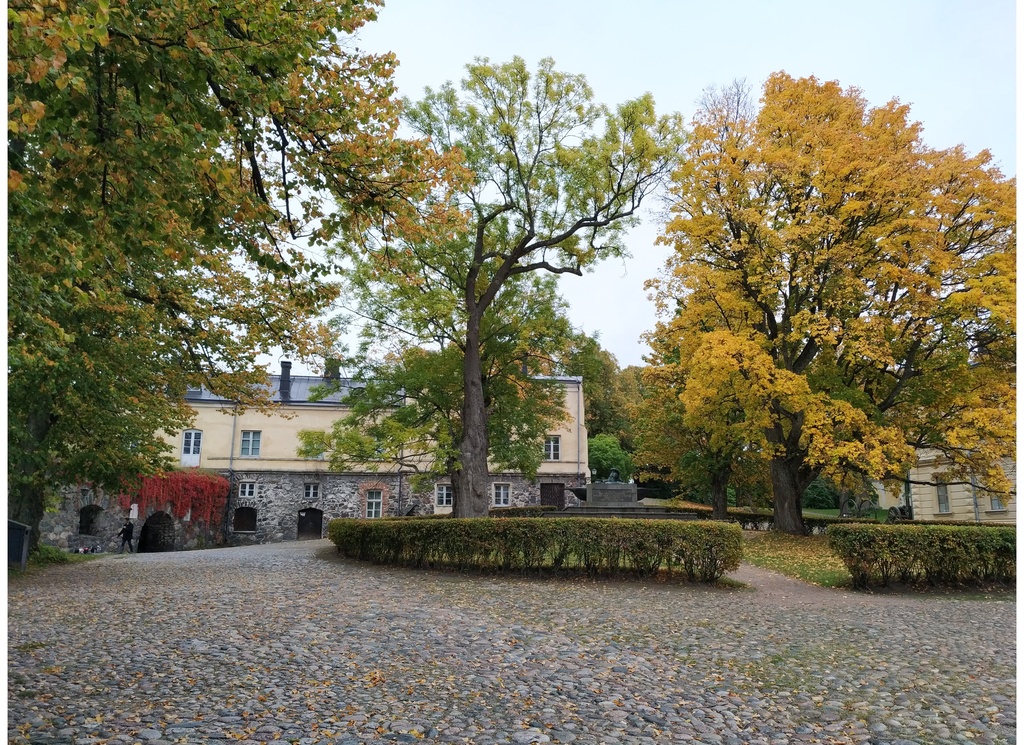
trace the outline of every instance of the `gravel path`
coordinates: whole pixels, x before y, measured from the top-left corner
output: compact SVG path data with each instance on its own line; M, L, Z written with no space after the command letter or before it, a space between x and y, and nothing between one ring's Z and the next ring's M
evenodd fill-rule
M732 576L754 587L736 590L650 583L481 577L380 568L337 560L326 540L168 554L109 556L86 564L53 568L9 583L8 736L11 743L174 743L291 741L304 744L384 742L477 743L765 743L1015 743L1015 602L869 595L819 589L747 566Z

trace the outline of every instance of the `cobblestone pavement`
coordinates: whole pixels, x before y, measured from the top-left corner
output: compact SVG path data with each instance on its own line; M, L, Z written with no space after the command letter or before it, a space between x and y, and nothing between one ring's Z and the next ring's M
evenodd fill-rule
M747 566L735 576L754 588L729 590L677 584L484 577L390 569L340 561L326 541L164 554L110 556L85 564L54 568L9 583L8 736L11 743L175 743L288 741L302 743L424 742L517 743L890 743L1011 743L1015 741L1015 601L863 595L815 588Z

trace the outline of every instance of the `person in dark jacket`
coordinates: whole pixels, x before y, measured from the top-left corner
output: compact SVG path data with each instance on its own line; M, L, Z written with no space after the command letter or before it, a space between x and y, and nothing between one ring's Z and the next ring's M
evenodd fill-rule
M134 526L130 519L126 519L125 523L118 535L122 540L119 553L123 553L124 548L127 543L129 552L133 552L132 543L134 528Z

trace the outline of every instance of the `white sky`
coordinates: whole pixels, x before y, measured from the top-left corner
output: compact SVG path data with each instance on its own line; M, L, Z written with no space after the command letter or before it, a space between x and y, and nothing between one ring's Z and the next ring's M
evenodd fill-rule
M795 77L811 76L858 88L873 106L895 98L911 105L911 116L924 124L924 140L930 147L943 148L961 143L972 153L988 148L1005 174L1015 175L1015 5L1013 0L859 0L855 2L824 2L820 0L720 0L713 2L654 0L611 1L605 0L388 0L377 21L361 29L358 46L370 52L394 51L400 63L396 78L400 95L419 99L425 87L463 79L464 66L480 55L502 63L519 54L532 70L540 58L551 56L562 71L585 74L598 102L614 105L651 91L661 113L679 111L688 121L704 88L744 78L758 91L770 72L783 70ZM668 249L652 245L659 228L650 214L629 236L633 259L603 263L594 273L561 278L562 295L570 302L573 324L589 333L599 332L602 345L616 356L621 366L640 364L647 350L638 337L655 326L655 313L642 284L659 273Z

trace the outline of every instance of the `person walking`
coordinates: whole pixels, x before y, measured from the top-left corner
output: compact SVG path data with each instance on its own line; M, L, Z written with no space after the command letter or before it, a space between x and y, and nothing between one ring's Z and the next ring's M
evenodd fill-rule
M125 523L121 530L118 534L122 539L119 553L123 553L126 543L130 553L133 552L132 543L134 528L134 526L130 519L126 519Z

